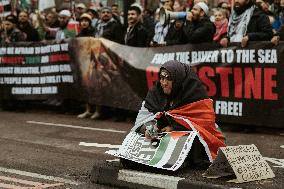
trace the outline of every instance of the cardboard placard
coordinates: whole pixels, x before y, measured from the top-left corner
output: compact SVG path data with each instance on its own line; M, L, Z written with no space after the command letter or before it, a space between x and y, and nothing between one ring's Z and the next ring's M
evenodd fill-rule
M271 178L276 177L268 164L264 159L254 144L250 145L246 145L232 146L223 147L219 148L217 157L212 164L203 175L204 177L209 178L218 178L223 176L234 175L236 176L236 179L229 181L230 182L240 183Z

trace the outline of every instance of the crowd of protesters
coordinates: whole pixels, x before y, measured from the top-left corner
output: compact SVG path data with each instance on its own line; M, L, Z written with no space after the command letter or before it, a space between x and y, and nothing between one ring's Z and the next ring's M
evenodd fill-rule
M219 43L223 46L227 46L229 42L241 42L243 46L249 41L264 41L271 40L275 44L283 40L284 4L284 0L276 0L272 3L268 0L235 0L232 6L228 0L219 0L217 7L210 9L207 4L207 0L195 0L190 7L185 0L160 0L161 6L156 10L145 10L138 4L134 4L130 6L127 17L128 23L124 23L123 14L117 4L114 4L110 7L88 7L82 3L77 4L74 12L66 9L57 11L53 9L48 12L36 13L30 13L25 10L18 11L17 15L12 14L5 17L1 25L1 43L24 41L61 40L67 38L89 36L96 37L102 37L118 43L136 47L161 46L191 43L211 42L214 41ZM187 17L169 20L165 24L161 24L159 18L159 12L161 8L174 12L185 12Z
M175 45L188 43L195 44L205 42L215 42L226 48L232 42L239 42L243 48L251 41L270 41L276 46L284 37L284 0L274 0L274 2L266 0L235 0L232 6L228 0L219 0L217 7L209 8L207 0L194 0L193 5L188 5L185 0L160 0L160 7L155 10L144 9L138 4L132 4L128 10L127 23L124 23L123 13L118 5L114 4L110 7L88 7L84 4L80 3L75 6L75 11L65 9L57 11L53 9L47 12L35 13L31 13L25 10L18 11L17 15L13 14L6 16L1 24L0 37L1 43L6 43L26 41L61 40L68 38L79 37L102 37L118 43L136 47L151 47ZM183 12L185 16L169 20L164 23L160 21L159 14L162 9L173 12ZM87 111L79 116L81 118L91 116L89 104L87 106ZM99 117L98 111L91 117L95 119Z

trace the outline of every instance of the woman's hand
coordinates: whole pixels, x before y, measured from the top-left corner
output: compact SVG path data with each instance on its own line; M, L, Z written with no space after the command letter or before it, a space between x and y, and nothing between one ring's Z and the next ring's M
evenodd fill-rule
M148 134L147 130L145 133L145 137L146 139L150 139L151 141L152 137Z
M220 40L220 44L221 46L226 48L227 47L228 47L229 42L228 38L223 38Z
M192 21L193 16L192 12L187 12L186 20L190 21L191 23Z
M168 127L163 127L165 128L161 129L161 132L169 132L173 131L173 127L171 126L166 126Z
M241 47L243 48L247 46L249 39L249 37L248 36L244 36L241 42Z
M279 36L275 36L271 39L271 43L275 45L276 46L279 44L280 38Z

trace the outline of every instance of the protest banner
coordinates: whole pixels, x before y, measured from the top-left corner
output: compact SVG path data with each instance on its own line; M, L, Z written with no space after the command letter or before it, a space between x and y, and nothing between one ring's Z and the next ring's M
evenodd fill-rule
M65 42L69 48L64 50L57 48L56 44L51 48L49 44L37 43L22 43L3 45L0 49L0 75L2 79L0 91L0 99L17 99L25 97L25 99L41 99L56 96L63 98L74 99L95 104L137 111L146 95L158 79L158 71L164 62L175 59L186 64L190 64L206 87L209 97L213 99L218 121L235 124L283 128L284 122L284 107L283 99L284 95L283 68L281 64L284 60L284 45L282 41L278 46L274 46L269 42L252 42L245 48L241 48L239 44L234 44L227 48L221 48L217 44L181 45L152 48L136 48L118 44L105 39L97 39L96 38L75 38ZM57 86L58 92L53 94L49 93L39 96L32 93L30 87L39 87L32 83L18 81L23 77L38 77L55 76L59 74L65 76L51 86ZM40 73L36 74L37 69L44 69L44 65L52 69L61 64L72 69L67 72ZM46 48L59 50L55 52L33 54L31 50L42 49ZM69 59L55 61L46 57L63 53L60 58L69 55ZM12 89L19 86L27 88L23 95ZM16 54L23 49L28 49L32 53ZM21 68L21 72L27 72L23 75L13 71ZM29 71L23 69L28 66Z
M236 176L236 179L229 181L230 182L240 183L271 178L276 177L268 164L262 156L255 145L244 145L234 146L220 147L218 153L217 157L211 165L203 175L204 177L211 178L218 178L223 176L234 175Z
M123 142L121 146L118 150L110 150L105 153L107 153L114 156L130 160L135 162L154 167L169 170L176 171L182 165L191 149L194 139L198 133L194 131L183 132L172 132L164 134L164 136L160 136L158 140L152 141L146 138L142 135L138 133L134 132L130 132L126 137Z
M237 124L278 127L283 128L284 121L281 118L283 114L282 99L283 94L281 89L283 85L281 78L283 67L280 63L284 60L283 43L276 47L268 42L259 42L255 43L251 42L247 48L241 48L239 44L226 48L221 48L216 44L182 45L153 48L125 48L125 46L102 40L104 47L113 58L113 62L117 62L119 70L125 81L138 96L142 99L146 96L148 90L152 88L155 83L158 79L158 71L162 64L166 61L175 59L181 62L192 65L200 79L204 84L208 92L209 97L214 100L216 116L218 121ZM263 110L277 110L275 111L265 111ZM275 120L275 116L280 118Z
M73 70L70 63L70 57L68 51L69 45L68 43L52 44L47 44L43 45L35 44L30 45L18 43L18 44L9 45L0 47L0 83L1 87L0 92L1 99L8 100L14 99L17 100L35 100L46 99L55 96L59 98L66 98L66 96L71 96L76 95L76 82L73 76Z

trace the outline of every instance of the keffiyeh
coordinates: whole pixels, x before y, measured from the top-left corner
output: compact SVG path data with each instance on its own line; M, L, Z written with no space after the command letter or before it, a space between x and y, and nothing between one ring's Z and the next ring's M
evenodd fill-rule
M246 34L248 25L251 18L253 14L255 7L256 6L252 6L246 10L241 14L239 15L234 11L233 11L229 21L228 35L230 39L230 42L241 42L245 34Z

